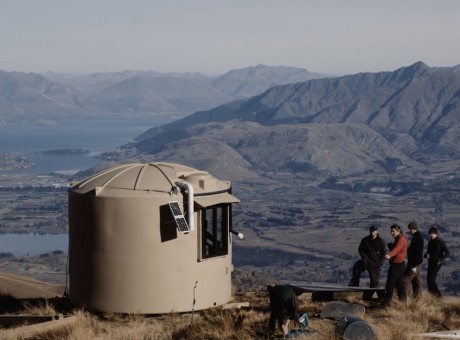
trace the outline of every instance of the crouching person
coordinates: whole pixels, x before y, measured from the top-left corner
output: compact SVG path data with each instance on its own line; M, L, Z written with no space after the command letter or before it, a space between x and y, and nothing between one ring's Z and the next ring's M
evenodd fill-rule
M268 327L268 331L270 336L274 335L277 323L283 334L283 337L287 336L289 332L289 324L291 320L299 320L299 311L300 303L298 297L298 295L292 287L288 285L277 285L273 286L266 286L269 294L271 312Z
M379 287L379 279L382 265L384 264L386 251L385 242L380 236L378 232L378 228L375 226L370 226L369 231L369 235L361 239L358 249L361 259L354 264L352 272L353 272L352 278L348 285L351 286L359 286L361 273L367 270L369 274L370 282L369 288L375 288ZM363 300L370 300L375 292L373 291L365 291L363 294Z

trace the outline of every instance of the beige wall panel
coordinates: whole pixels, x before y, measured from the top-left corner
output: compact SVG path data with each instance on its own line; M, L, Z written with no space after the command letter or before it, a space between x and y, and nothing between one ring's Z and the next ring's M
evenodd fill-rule
M164 193L148 194L142 193L136 198L132 190L125 199L121 191L117 191L116 197L104 197L105 193L114 194L113 190L103 189L97 196L69 194L70 258L70 298L73 303L94 310L109 312L151 314L197 310L218 306L227 303L231 298L231 246L228 255L200 261L198 248L199 242L199 228L186 234L177 233L176 237L162 242L160 227L160 206L175 200L183 207L182 196L172 197ZM196 303L193 307L194 287L198 280L195 291Z

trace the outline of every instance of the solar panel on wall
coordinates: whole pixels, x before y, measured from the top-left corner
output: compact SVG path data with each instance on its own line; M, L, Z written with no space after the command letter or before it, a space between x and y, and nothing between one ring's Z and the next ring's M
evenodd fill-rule
M190 230L186 220L181 211L179 205L177 201L172 201L174 202L169 202L169 206L174 217L176 222L177 228L181 233L188 233Z

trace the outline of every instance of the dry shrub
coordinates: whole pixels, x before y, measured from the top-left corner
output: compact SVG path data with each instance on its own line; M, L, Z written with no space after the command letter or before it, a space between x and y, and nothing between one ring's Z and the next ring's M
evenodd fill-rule
M200 317L192 321L189 325L184 327L173 334L173 339L252 339L257 338L257 331L252 328L253 327L260 328L259 324L261 319L255 311L249 314L244 311L232 309L221 309L217 309L202 311Z
M367 312L365 318L372 326L376 334L378 339L393 340L411 340L421 338L415 334L445 330L448 328L452 329L456 329L460 328L460 319L458 315L450 311L460 307L460 300L452 300L438 299L425 292L419 300L409 299L405 303L394 299L390 308L379 309L374 312Z
M415 334L451 329L460 329L460 299L456 298L444 298L440 300L433 297L429 293L424 293L419 301L410 298L405 302L401 302L396 299L393 300L392 305L388 308L382 308L374 302L362 302L361 295L351 294L342 300L347 302L362 304L366 306L366 312L363 319L368 322L379 340L409 340L422 339ZM307 335L308 339L315 340L334 339L337 321L319 318L325 302L314 302L303 300L301 307L303 311L306 311L309 317L309 325Z
M459 298L445 298L444 303L444 314L445 320L444 318L443 326L450 329L451 330L456 329L460 329L460 303Z
M50 305L47 300L44 300L44 301L37 304L33 304L27 303L24 304L25 312L28 315L48 315L52 316L58 314L55 309L54 306Z
M151 328L157 335L157 337L147 339L170 339L174 338L173 334L180 333L181 330L189 326L192 321L192 314L184 314L173 313L169 314L166 314L158 317L150 318L149 323ZM193 320L199 319L199 315L195 315Z
M79 339L84 340L96 339L99 337L97 335L99 327L99 324L97 320L94 316L87 312L78 311L73 314L77 317L77 321L74 323L60 330L48 333L48 337L45 339L64 339L75 340Z
M140 339L166 339L171 338L162 335L161 329L157 329L149 324L148 319L141 315L120 315L112 314L101 317L87 312L78 311L74 314L78 317L76 322L58 331L49 332L45 335L41 335L40 339L60 339L81 340L108 339L125 339L129 340Z

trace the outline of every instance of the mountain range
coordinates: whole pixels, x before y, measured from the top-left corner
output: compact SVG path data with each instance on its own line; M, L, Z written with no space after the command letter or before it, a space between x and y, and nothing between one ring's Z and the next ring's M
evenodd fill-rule
M420 61L407 67L403 67L392 72L362 73L333 78L314 79L293 84L277 85L256 96L227 103L206 111L200 111L168 124L151 128L137 138L137 142L123 146L116 151L105 155L109 159L123 160L144 155L160 159L188 162L197 167L224 172L231 179L259 176L268 172L310 172L325 173L331 176L347 176L353 174L388 174L403 168L421 169L426 165L449 159L458 159L460 155L460 75L458 68L432 68Z
M388 226L397 223L403 226L416 219L425 235L428 226L435 224L448 243L453 255L443 268L442 284L456 293L460 270L455 255L460 247L460 108L460 67L430 67L421 61L390 72L364 73L335 77L325 77L300 69L259 66L229 72L221 77L208 77L198 74L162 74L132 71L110 74L83 75L0 73L0 118L4 123L57 122L63 117L124 116L168 114L172 118L168 124L154 124L133 142L101 155L107 162L74 176L79 179L115 163L164 161L175 162L209 172L220 179L232 181L233 194L242 201L233 208L233 228L245 234L244 240L233 240L235 266L256 266L282 279L302 280L311 279L327 282L348 282L349 270L355 260L360 237L366 235L369 225ZM380 233L385 240L391 239L388 228L381 228Z
M114 117L155 117L159 115L170 115L171 121L185 116L195 111L209 109L227 102L261 93L273 85L291 83L324 76L303 69L287 67L271 67L262 65L232 71L218 76L208 76L198 73L162 73L150 71L129 71L109 73L73 74L48 73L44 74L0 71L0 125L13 124L57 124L67 119L77 119L101 116L110 119Z

